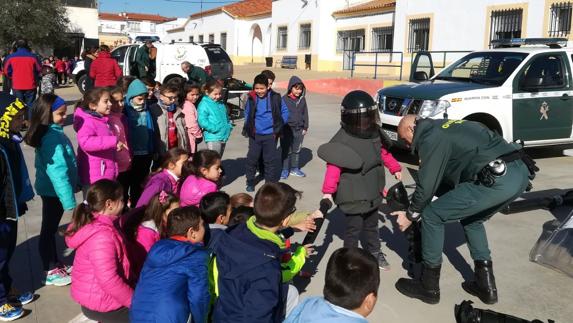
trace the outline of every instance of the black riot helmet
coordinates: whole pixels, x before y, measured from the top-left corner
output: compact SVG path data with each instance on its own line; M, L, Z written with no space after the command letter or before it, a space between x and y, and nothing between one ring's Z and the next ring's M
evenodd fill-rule
M376 104L372 97L366 92L359 90L351 91L343 98L341 106L341 124L344 130L351 135L362 138L375 138L379 136L380 120Z

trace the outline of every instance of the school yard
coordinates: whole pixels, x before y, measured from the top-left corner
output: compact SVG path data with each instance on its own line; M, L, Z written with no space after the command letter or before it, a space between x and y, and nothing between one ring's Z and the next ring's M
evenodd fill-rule
M496 214L486 225L492 252L500 302L493 306L488 306L463 291L460 285L464 278L471 278L473 265L464 241L463 232L458 224L452 224L447 227L441 286L441 303L432 306L404 297L395 290L394 284L398 278L407 276L402 266L402 259L406 252L406 242L391 218L380 217L380 236L383 241L383 250L392 266L390 271L381 273L381 281L376 308L368 318L370 322L390 323L417 322L455 322L453 314L454 305L468 298L475 302L474 306L513 314L530 320L537 318L546 322L548 318L560 322L570 322L573 315L572 296L573 278L528 261L529 252L541 233L544 223L567 215L571 209L562 208L551 211L539 210L512 215ZM41 286L41 266L37 248L41 219L41 201L36 197L29 205L30 209L20 221L19 226L18 246L11 264L11 272L15 280L15 285L21 290L35 290L38 297L37 301L24 306L28 314L17 322L66 323L80 312L80 307L71 300L68 287ZM339 116L340 96L320 94L312 90L307 95L310 112L310 128L303 145L302 158L307 178L289 178L287 182L304 193L297 209L311 211L318 207L325 164L316 156L317 147L328 140L339 127ZM310 295L321 295L327 260L333 251L342 246L343 216L335 211L330 213L316 242L318 254L309 261L309 268L317 267L316 275L310 280L297 279L296 284L303 298ZM567 189L573 187L573 157L562 156L562 148L528 150L536 158L541 170L534 184L535 194L550 195L557 189ZM242 121L238 121L225 153L223 164L227 173L227 185L222 189L229 193L243 192L245 185L244 170L247 140L240 135ZM287 82L290 75L298 74L303 80L348 77L348 73L321 73L309 71L276 69L278 86ZM262 65L237 66L235 72L237 77L249 81L262 69ZM70 102L81 98L75 86L57 90L58 94ZM34 178L34 150L26 146L24 151L32 179ZM412 157L405 153L398 153L397 157L404 167L416 168ZM75 142L75 133L70 125L64 127L68 136ZM413 183L408 172L404 171L404 183ZM70 214L66 213L61 223L63 228L69 221ZM396 181L387 174L388 186ZM345 82L339 82L332 85L335 89ZM59 242L63 250L63 238ZM295 239L303 238L299 233ZM72 259L68 257L67 262L71 263Z

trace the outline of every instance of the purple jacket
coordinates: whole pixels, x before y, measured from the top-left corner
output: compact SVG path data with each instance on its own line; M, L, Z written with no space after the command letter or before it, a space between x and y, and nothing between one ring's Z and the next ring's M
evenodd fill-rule
M107 179L116 180L118 173L118 167L116 159L116 147L119 139L114 135L109 125L107 117L100 117L87 113L81 108L77 108L74 114L74 128L77 133L78 148L77 157L78 170L80 181L82 185L89 185L101 179Z
M196 176L190 175L185 180L181 188L180 200L180 204L182 207L191 205L198 206L203 196L211 192L217 191L217 184L205 178Z
M142 194L137 202L137 207L146 206L155 195L163 191L177 195L178 193L178 179L175 179L167 170L163 170L158 173L152 176L146 184L144 190Z

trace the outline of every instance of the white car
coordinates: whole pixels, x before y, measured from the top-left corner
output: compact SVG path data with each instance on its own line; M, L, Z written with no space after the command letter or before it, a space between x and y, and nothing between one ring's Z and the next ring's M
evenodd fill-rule
M412 66L410 81L420 83L412 83L380 89L378 93L378 102L383 129L392 139L397 141L396 129L402 116L408 114L417 114L423 118L442 118L479 121L487 127L503 136L507 141L522 140L526 146L542 146L573 143L573 84L572 61L573 49L561 47L567 44L565 39L519 39L497 43L497 49L472 52L448 66L435 76L430 53L419 52Z
M232 77L233 73L233 65L231 60L225 51L219 45L215 44L177 43L164 44L162 43L153 43L157 50L157 54L155 62L156 70L156 75L155 80L164 83L175 77L181 77L186 78L187 76L181 69L181 63L187 61L193 64L201 67L212 77L216 79L224 79ZM111 52L111 56L116 59L123 72L124 75L133 75L135 64L135 57L137 50L145 44L132 44L118 47ZM84 93L87 74L84 67L84 62L80 60L77 64L72 74L81 92Z

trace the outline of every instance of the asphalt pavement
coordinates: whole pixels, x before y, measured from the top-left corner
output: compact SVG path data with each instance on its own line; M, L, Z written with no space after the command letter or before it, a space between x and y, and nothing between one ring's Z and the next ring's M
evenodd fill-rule
M367 319L371 322L391 323L398 322L455 322L453 314L455 304L467 299L475 302L474 306L508 313L528 319L554 320L558 322L571 322L573 315L572 297L573 279L565 275L529 261L529 252L540 235L544 224L557 218L562 219L571 209L561 208L552 211L540 210L511 215L498 214L486 223L499 294L499 303L491 307L462 291L461 284L465 278L472 278L472 264L461 227L457 222L447 226L441 284L441 302L437 305L430 305L404 297L395 290L394 283L401 277L406 277L406 271L402 265L407 249L406 241L395 225L394 219L381 215L379 224L383 250L392 266L390 271L382 272L377 304L374 311ZM41 222L41 201L37 196L29 205L30 210L21 219L19 225L18 245L11 265L16 287L22 290L35 290L39 298L34 302L23 307L29 312L17 322L67 322L80 313L80 307L69 297L69 287L41 286L42 273L38 249L38 238ZM299 210L315 211L322 196L320 192L326 164L316 156L317 146L328 141L339 128L339 115L340 97L308 93L307 98L310 114L310 128L304 140L301 156L302 168L307 178L289 178L285 181L304 193L297 206ZM295 284L301 293L301 297L321 295L322 291L327 260L334 250L341 247L344 228L344 216L335 210L329 214L316 242L317 255L310 259L305 271L317 270L311 279L296 279ZM529 149L541 168L534 183L534 195L550 195L560 190L573 187L573 157L564 156L561 148ZM226 149L223 162L226 172L226 182L223 190L231 194L243 192L245 188L245 159L248 141L239 134L243 121L238 121ZM416 168L415 158L404 152L396 152L396 157L404 167ZM72 104L81 94L73 87L56 91ZM31 147L24 146L24 152L32 180L34 179L34 153ZM75 133L68 122L65 131L75 145ZM414 183L407 171L403 171L405 183ZM70 219L70 214L65 214L61 224L63 229ZM392 185L396 181L387 173L387 186ZM59 246L64 250L63 239L59 238ZM298 234L295 239L301 240L303 234ZM71 257L67 257L66 262L72 263Z

